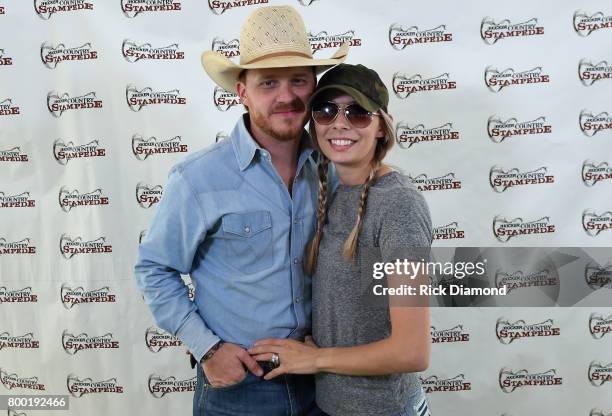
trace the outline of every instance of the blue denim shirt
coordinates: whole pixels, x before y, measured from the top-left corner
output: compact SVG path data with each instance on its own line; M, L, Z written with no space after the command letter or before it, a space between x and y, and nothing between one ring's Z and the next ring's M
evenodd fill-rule
M311 279L302 272L304 249L314 233L317 191L317 171L312 148L303 145L299 158L291 195L272 164L270 154L255 142L244 123L249 119L246 114L236 125L229 138L203 150L190 155L171 169L167 184L148 231L139 248L139 258L135 268L136 278L158 326L181 339L198 361L220 339L246 347L252 346L256 340L269 337L303 339L311 330ZM189 301L187 289L179 274L189 274L195 287L194 302ZM304 131L301 144L306 144L310 140Z

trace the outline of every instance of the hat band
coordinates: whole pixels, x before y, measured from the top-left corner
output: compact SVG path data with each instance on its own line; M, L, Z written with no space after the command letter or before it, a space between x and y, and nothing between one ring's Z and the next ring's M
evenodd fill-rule
M241 66L242 65L252 64L263 60L281 56L288 56L286 57L292 56L301 57L305 58L312 59L312 55L304 53L298 52L290 52L284 51L286 52L278 52L267 54L245 62L241 62Z

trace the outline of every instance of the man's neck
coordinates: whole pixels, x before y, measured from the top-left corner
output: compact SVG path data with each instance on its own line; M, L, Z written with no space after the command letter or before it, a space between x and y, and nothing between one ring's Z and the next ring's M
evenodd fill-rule
M279 140L260 129L253 123L248 122L246 125L254 140L264 149L270 153L272 163L290 191L292 183L296 173L298 159L301 142L301 134L290 140Z

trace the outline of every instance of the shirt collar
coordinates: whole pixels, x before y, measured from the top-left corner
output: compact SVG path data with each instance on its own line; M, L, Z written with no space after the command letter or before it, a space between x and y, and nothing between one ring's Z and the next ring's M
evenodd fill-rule
M249 120L246 112L240 119L231 134L230 139L232 143L234 151L240 170L243 171L248 168L255 157L256 153L264 150L253 138L246 126ZM302 160L306 158L316 165L317 153L312 147L310 137L304 129L300 141L300 155L298 160Z

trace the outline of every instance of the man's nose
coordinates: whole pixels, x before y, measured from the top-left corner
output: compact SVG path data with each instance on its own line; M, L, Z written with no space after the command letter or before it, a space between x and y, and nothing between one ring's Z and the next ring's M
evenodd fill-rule
M293 101L297 96L290 82L281 82L279 87L277 99L278 102L289 103Z

